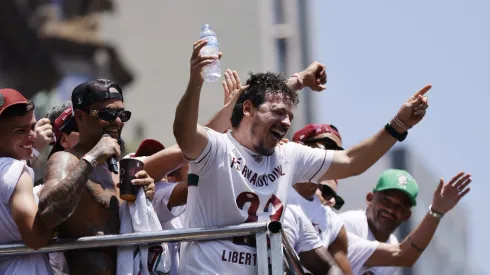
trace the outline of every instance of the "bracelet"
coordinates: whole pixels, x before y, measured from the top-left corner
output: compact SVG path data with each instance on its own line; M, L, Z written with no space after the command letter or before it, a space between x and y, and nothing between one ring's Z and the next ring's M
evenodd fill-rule
M86 161L94 168L98 166L98 164L95 158L87 154L83 156L82 159Z
M304 84L303 79L298 73L296 73L291 76L294 77L297 79L298 90L300 90L304 88Z
M432 210L432 205L430 205L429 208L429 215L437 219L440 219L445 215L443 214Z
M423 252L425 249L420 248L414 244L414 243L411 238L411 236L409 236L408 239L410 242L412 247L419 251L419 252Z
M407 135L408 135L408 131L405 131L405 133L401 134L396 131L390 124L391 123L387 123L385 126L385 130L392 136L396 139L401 142L406 139Z
M411 127L406 126L401 120L398 116L397 114L393 119L394 124L395 123L401 128L405 131L407 131L411 129Z

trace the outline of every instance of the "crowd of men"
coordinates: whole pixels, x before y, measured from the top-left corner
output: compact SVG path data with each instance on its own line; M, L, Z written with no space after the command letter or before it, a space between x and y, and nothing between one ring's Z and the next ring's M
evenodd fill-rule
M252 222L281 221L287 240L293 247L305 272L313 274L393 274L398 267L413 265L429 244L442 217L468 193L471 176L463 172L456 174L448 183L441 179L426 215L415 229L400 243L392 232L411 216L411 208L416 206L419 189L415 179L406 171L393 169L385 170L373 186L373 191L366 194L366 209L337 213L345 202L339 194L339 180L361 174L379 160L397 142L403 141L411 128L424 118L428 105L426 94L432 86L427 85L403 102L398 112L370 137L354 146L344 149L340 132L333 124L310 124L295 133L291 142L284 139L291 126L298 95L305 86L319 92L326 88L327 76L325 66L317 62L288 78L283 74L270 72L251 74L243 86L236 71L225 70L223 85L226 104L204 125L198 125L199 102L204 81L201 73L204 66L214 63L218 57L201 55L200 50L208 43L202 39L193 44L188 85L176 109L173 131L177 144L168 147L155 140L146 139L130 157L142 157L144 169L136 174L132 184L142 188L147 199L152 205L164 230L233 225ZM125 109L123 93L120 87L110 80L100 79L80 84L73 90L71 100L53 108L46 118L36 120L33 103L13 88L0 89L0 197L0 243L21 242L36 250L57 239L67 239L120 233L121 220L119 210L124 201L119 198L119 175L110 171L106 161L112 157L121 158L120 139L124 124L131 119L131 112ZM172 261L170 274L258 274L255 238L241 237L214 241L198 241L169 243L168 248ZM0 256L0 274L117 274L117 247L102 247L45 254L41 253L24 256ZM31 167L48 144L52 146L42 184L34 187L34 173Z

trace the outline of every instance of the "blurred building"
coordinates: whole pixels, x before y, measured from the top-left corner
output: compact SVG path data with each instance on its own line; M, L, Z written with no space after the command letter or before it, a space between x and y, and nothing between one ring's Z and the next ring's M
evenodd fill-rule
M221 64L222 71L229 68L237 71L240 75L242 82L246 81L249 72L280 71L291 74L304 68L311 60L308 26L311 20L307 1L285 0L253 0L249 1L229 0L203 1L166 1L152 0L143 5L137 1L127 0L119 0L114 14L104 20L102 27L103 37L115 43L130 66L135 69L135 81L125 89L127 108L133 112L131 121L126 124L123 136L128 141L128 147L133 147L145 137L156 138L169 145L175 142L172 132L172 127L176 106L187 86L189 74L189 61L192 51L192 43L198 40L202 25L209 24L217 32L220 49L223 53ZM206 122L223 104L223 93L221 82L205 84L202 92L199 117L200 123ZM307 120L308 97L304 97L295 118L296 125L303 125Z
M390 168L405 169L413 175L420 187L420 192L417 198L417 204L412 210L412 216L410 220L400 226L396 233L400 243L418 225L426 214L432 201L433 193L439 182L439 178L431 173L414 152L399 147L394 149L363 174L359 176L339 181L339 194L345 199L346 203L342 210L366 209L365 200L366 195L375 185L379 176L383 170ZM443 218L430 244L413 267L400 269L397 275L456 275L463 274L467 275L478 274L473 268L472 260L468 256L468 231L467 210L463 200Z

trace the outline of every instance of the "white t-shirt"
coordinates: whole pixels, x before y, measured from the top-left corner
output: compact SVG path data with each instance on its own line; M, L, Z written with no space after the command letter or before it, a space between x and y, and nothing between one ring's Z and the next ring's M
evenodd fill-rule
M285 211L283 220L282 224L283 226L283 230L289 243L293 247L297 254L303 252L312 250L322 246L322 244L317 233L303 211L300 206L296 205L290 205L288 204Z
M180 229L183 228L182 223L180 217L185 211L186 205L179 206L173 207L170 211L167 206L171 195L174 189L178 183L174 182L156 182L156 191L153 200L153 205L163 229L164 230ZM179 264L180 260L180 252L179 254L180 246L180 242L170 242L168 245L170 250L172 261L170 275L178 275Z
M196 160L191 161L188 185L188 203L183 225L187 228L234 225L248 222L259 221L281 220L284 207L287 203L288 192L293 182L316 182L328 169L332 161L334 152L311 148L295 143L287 143L276 147L272 155L268 156L262 156L244 147L233 138L231 132L224 134L218 133L207 128L208 138L208 144ZM257 270L256 264L257 260L256 248L245 244L242 238L235 238L234 243L230 240L182 243L180 274L255 274Z
M11 158L0 158L0 197L1 201L0 206L0 243L5 244L11 242L17 242L22 241L20 233L12 217L9 202L12 194L23 172L27 170L34 181L34 173L32 169L25 164L27 163ZM30 254L32 255L14 256L4 256L0 257L0 274L53 274L47 254Z
M372 241L377 241L369 228L365 210L356 210L354 211L348 211L340 214L344 221L344 224L347 231L365 240ZM362 266L357 274L366 275L390 275L395 273L398 267L390 266L380 266L374 267ZM385 243L394 244L398 244L398 241L395 235L391 234L387 242ZM362 247L363 245L358 240L357 245ZM373 250L365 260L362 264L367 260L374 250ZM352 268L354 268L353 264L351 263ZM351 244L349 242L349 250ZM350 256L348 260L351 260ZM377 242L376 245L377 248Z
M341 217L337 214L328 206L323 206L318 198L315 195L313 201L310 201L304 198L293 188L291 188L288 201L288 205L291 204L299 205L302 209L310 221L312 222L313 226L320 237L322 244L326 247L330 246L337 237L343 225L343 221Z

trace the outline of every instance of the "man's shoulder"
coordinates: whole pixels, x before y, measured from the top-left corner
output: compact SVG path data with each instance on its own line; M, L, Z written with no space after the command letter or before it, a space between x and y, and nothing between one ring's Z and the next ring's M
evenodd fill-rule
M62 151L58 151L49 157L47 162L47 166L49 166L52 164L65 163L63 164L71 163L75 163L80 159L82 158L84 154L74 149L67 149L69 150Z

